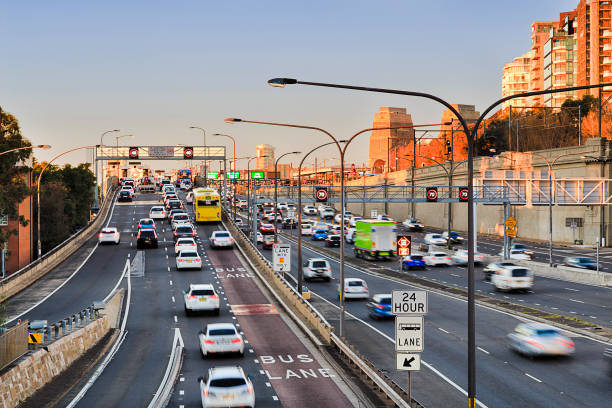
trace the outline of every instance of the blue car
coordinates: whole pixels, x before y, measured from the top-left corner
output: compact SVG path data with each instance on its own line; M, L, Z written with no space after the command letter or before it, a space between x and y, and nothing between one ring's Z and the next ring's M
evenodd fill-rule
M375 319L382 318L391 318L395 316L391 313L392 295L390 294L377 294L373 296L371 301L367 303L367 306L370 310L369 316Z
M312 238L312 240L325 240L327 237L327 231L323 230L317 230L313 233Z
M402 270L407 271L405 270L418 269L426 269L426 264L423 256L421 255L410 255L405 257L404 257L402 261Z

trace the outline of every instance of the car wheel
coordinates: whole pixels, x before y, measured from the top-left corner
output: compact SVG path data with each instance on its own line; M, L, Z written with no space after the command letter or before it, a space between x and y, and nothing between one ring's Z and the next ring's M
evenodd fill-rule
M326 282L330 282L331 280L331 278L330 277L326 277L325 280Z
M220 309L218 308L214 310L214 314L215 316L219 316L220 312Z
M185 314L186 316L190 316L191 315L191 311L185 307Z
M206 357L206 353L205 355L201 348L200 346L200 354L202 359L205 359Z

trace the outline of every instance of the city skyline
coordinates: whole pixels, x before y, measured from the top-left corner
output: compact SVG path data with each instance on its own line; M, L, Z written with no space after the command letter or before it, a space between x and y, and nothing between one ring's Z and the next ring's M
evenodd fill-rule
M277 3L269 2L259 6L242 3L239 12L231 5L188 3L177 6L152 3L101 5L40 4L35 10L13 3L3 6L2 31L9 40L4 53L10 62L0 67L0 76L12 79L1 83L2 107L20 120L24 135L34 143L51 143L54 150L36 153L38 160L48 160L52 155L78 145L99 143L99 135L109 128L136 135L130 145L198 144L202 135L188 127L197 125L207 130L207 144L228 145L225 140L210 136L215 132L232 134L238 139L237 156L253 155L258 144L272 144L278 153L293 149L297 140L301 147L322 141L321 136L298 130L233 126L223 123L223 118L231 116L320 126L341 137L371 125L373 116L380 106L405 107L416 124L438 121L442 111L433 104L396 96L337 93L304 88L279 90L268 87L265 81L274 76L288 75L299 78L427 91L439 94L453 103L476 105L477 109L499 97L502 66L529 46L528 27L535 20L556 19L561 11L576 8L577 1L548 1L535 4L525 1L508 11L502 5L478 2L459 8L454 2L398 4L388 9L370 7L366 2L317 3L284 5L285 18L277 18L266 11ZM348 161L360 163L368 161L368 142L365 136L349 150ZM447 59L457 60L465 55L462 47L468 47L479 68L470 63L444 64ZM66 156L64 162L85 160L85 152ZM413 14L423 17L408 24L399 16ZM484 15L504 14L504 20L483 19ZM115 142L110 134L104 143ZM436 27L428 23L436 16ZM454 42L440 48L451 37ZM418 54L420 63L414 64L414 56ZM455 76L447 75L451 65Z

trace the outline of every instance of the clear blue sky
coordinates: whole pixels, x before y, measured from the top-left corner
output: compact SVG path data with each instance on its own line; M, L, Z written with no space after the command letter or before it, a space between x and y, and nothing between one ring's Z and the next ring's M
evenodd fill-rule
M228 133L238 137L238 156L253 155L256 144L269 143L277 147L277 154L296 149L304 151L328 140L321 134L252 125L227 125L222 120L227 117L318 125L343 138L370 125L379 106L406 107L416 124L439 122L442 108L434 103L412 98L297 86L280 89L268 87L267 79L284 75L310 81L333 82L431 92L453 103L475 104L479 111L501 96L501 66L530 48L530 22L558 18L560 12L575 8L579 0L536 0L492 1L488 0L318 1L110 1L100 2L0 0L1 61L0 66L0 105L19 118L24 135L34 143L51 143L54 149L36 153L41 160L78 145L99 143L99 134L114 127L135 135L134 144L201 144L201 133L187 128L191 125L201 126L211 133ZM367 162L368 139L366 135L349 150L348 162ZM77 152L66 161L82 162L86 154ZM227 139L208 137L208 144L225 144ZM320 156L336 156L331 148Z

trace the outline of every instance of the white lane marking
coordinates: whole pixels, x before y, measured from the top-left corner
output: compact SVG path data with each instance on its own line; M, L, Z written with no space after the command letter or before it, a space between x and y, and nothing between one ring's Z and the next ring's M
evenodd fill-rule
M477 349L487 354L489 354L491 353L486 350L480 347L477 347Z
M439 328L437 329L447 334L449 334L449 332L442 328Z
M588 316L591 318L595 319L598 317L594 316Z
M168 259L169 258L167 254L166 255L166 259Z
M278 397L274 395L273 394L272 398L274 401L278 401Z
M164 250L167 251L169 249L166 247L164 247Z
M574 299L569 298L571 299L568 300L575 302L584 304L586 302L578 300Z
M169 283L172 287L173 284L172 279L171 281L170 279Z
M570 291L580 292L579 291L579 290L571 288L563 288Z
M185 378L184 377L180 377L180 382L184 382L185 380Z
M260 374L264 375L265 374L264 370L260 370Z
M525 375L534 380L538 382L538 383L542 383L543 382L539 379L527 373L524 373Z
M271 387L271 384L269 382L265 382L265 384L267 387Z
M184 395L184 390L179 390L179 394L182 395Z
M170 267L168 265L167 269L169 273L170 271Z
M462 277L459 275L451 273L450 275L456 277Z
M467 391L466 391L448 377L438 370L434 368L431 364L421 359L422 364L452 386L464 395L466 396L468 395ZM384 333L375 327L354 315L348 312L345 312L347 316L349 316L365 325L389 341L395 344L395 340ZM313 294L334 307L334 308L338 309L339 307L333 303L326 299L316 293L312 292ZM482 408L488 408L486 405L477 399L476 400L476 404Z
M172 302L175 303L175 298L176 297L172 296Z

